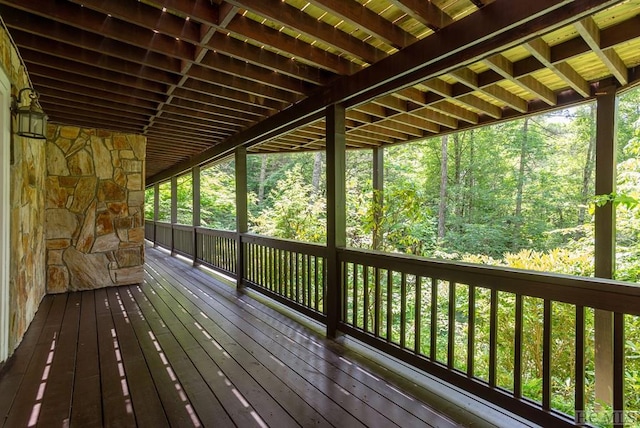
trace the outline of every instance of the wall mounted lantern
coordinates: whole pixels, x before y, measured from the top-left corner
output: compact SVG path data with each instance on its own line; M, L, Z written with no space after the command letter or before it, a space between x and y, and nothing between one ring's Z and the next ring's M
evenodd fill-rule
M33 88L28 87L20 90L17 97L13 98L12 111L17 118L17 134L24 137L38 139L46 139L47 125L47 116L40 106L38 101L39 95ZM22 94L28 90L28 98L31 102L27 105L20 106L22 99Z

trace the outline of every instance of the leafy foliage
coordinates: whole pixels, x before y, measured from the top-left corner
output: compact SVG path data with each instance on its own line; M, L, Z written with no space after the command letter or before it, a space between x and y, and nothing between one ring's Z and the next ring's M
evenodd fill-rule
M617 216L616 279L640 283L640 91L629 91L619 99L617 192L595 196L594 106L588 105L452 135L444 152L438 138L384 149L384 191L373 190L371 152L362 150L348 152L346 167L346 213L348 246L372 249L374 233L383 238L378 249L443 259L583 276L594 276L593 207L613 203ZM326 241L326 198L324 156L316 152L272 156L250 155L248 161L249 216L251 231L276 237L322 243ZM552 402L553 408L572 414L574 407L575 306L554 302L552 306L553 341ZM203 224L214 228L235 229L235 186L233 161L202 169L201 202ZM419 352L430 356L430 327L420 330L423 337L415 338L415 300L432 301L426 286L416 298L417 278L406 277L404 303L399 288L382 289L380 317L391 316L391 323L379 326L381 336L400 344L402 304L406 305L406 347L420 343ZM449 314L447 283L438 286L438 314L434 355L438 361L447 362L448 316L456 317L454 367L466 371L469 309L469 286L456 284L454 314ZM535 298L523 298L523 396L540 401L542 396L542 333L543 301ZM513 390L515 295L499 291L497 385ZM640 409L640 317L626 316L626 409ZM475 288L475 375L487 380L489 371L489 290ZM363 290L365 272L362 266L349 268L348 277L360 278L358 288L347 292L349 322L370 332L374 325L365 325L365 301L374 302L373 290ZM595 406L594 377L594 311L585 310L586 394L590 410L597 418L604 405ZM191 223L191 177L179 178L178 195L178 221ZM159 187L160 220L170 220L170 186L165 182ZM445 211L439 210L443 156L447 156ZM445 235L438 237L438 222L444 214ZM153 190L146 193L147 207L153 204Z

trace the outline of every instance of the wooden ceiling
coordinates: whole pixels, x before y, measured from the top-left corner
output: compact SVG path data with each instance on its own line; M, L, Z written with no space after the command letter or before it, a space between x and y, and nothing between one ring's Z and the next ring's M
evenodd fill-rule
M353 148L366 148L415 140L581 102L609 86L623 87L635 84L640 77L640 0L539 0L535 2L507 0L25 0L0 0L0 13L19 50L51 122L147 134L147 176L151 182L228 152L238 144L248 145L253 152L316 150L324 148L324 106L341 102L347 106L347 146Z

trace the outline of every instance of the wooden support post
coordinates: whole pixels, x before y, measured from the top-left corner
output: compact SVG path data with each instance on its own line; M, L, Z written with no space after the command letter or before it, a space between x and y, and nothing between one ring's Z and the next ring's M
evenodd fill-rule
M341 267L338 261L337 249L346 246L346 198L345 181L346 159L345 128L345 108L341 105L331 105L326 108L326 158L327 164L326 178L327 200L327 271L326 285L327 289L327 336L334 339L337 335L337 331L340 318L342 304L341 300L342 292Z
M247 233L248 229L247 184L247 152L245 147L237 147L235 151L235 172L236 194L236 216L237 246L237 261L236 268L237 288L242 290L245 271L245 262L244 245L242 239L242 234Z
M197 229L201 224L200 188L201 169L199 165L192 167L192 214L193 236L193 264L194 266L198 264L198 236Z
M384 195L384 147L377 147L373 149L373 195L374 213L373 217L374 221L374 228L372 240L372 248L375 250L381 250L383 237L382 228L383 207Z
M616 86L611 86L600 89L597 99L596 138L596 174L595 193L598 195L609 194L615 191L616 175L616 123L617 109ZM596 401L612 405L613 387L613 314L607 311L595 310L595 383ZM601 207L596 207L595 214L595 276L602 278L613 278L615 255L615 207L609 202Z
M159 185L160 185L157 181L154 185L154 210L153 219L154 223L153 236L153 246L156 247L157 237L157 223L159 220L159 201L160 197L159 192Z
M172 256L175 254L174 247L174 240L175 242L173 225L177 224L178 220L177 213L177 176L172 176L171 181L171 207L170 212L171 234L171 243L170 247Z

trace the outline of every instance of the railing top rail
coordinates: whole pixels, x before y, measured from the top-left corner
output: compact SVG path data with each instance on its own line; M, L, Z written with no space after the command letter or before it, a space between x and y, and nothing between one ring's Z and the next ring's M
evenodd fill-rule
M237 232L235 231L217 229L209 228L205 226L197 226L196 229L197 233L210 236L217 236L225 238L234 239L237 237Z
M172 223L172 228L176 230L187 231L193 231L194 227L195 226L174 223L173 225Z
M613 280L601 279L540 272L519 270L496 266L487 266L430 259L416 256L359 249L343 249L338 250L339 260L387 270L488 288L517 294L628 314L640 315L640 286Z
M324 244L309 243L280 238L275 238L249 233L244 233L242 236L242 240L247 243L262 245L278 249L294 252L307 254L318 257L327 257L327 248Z

